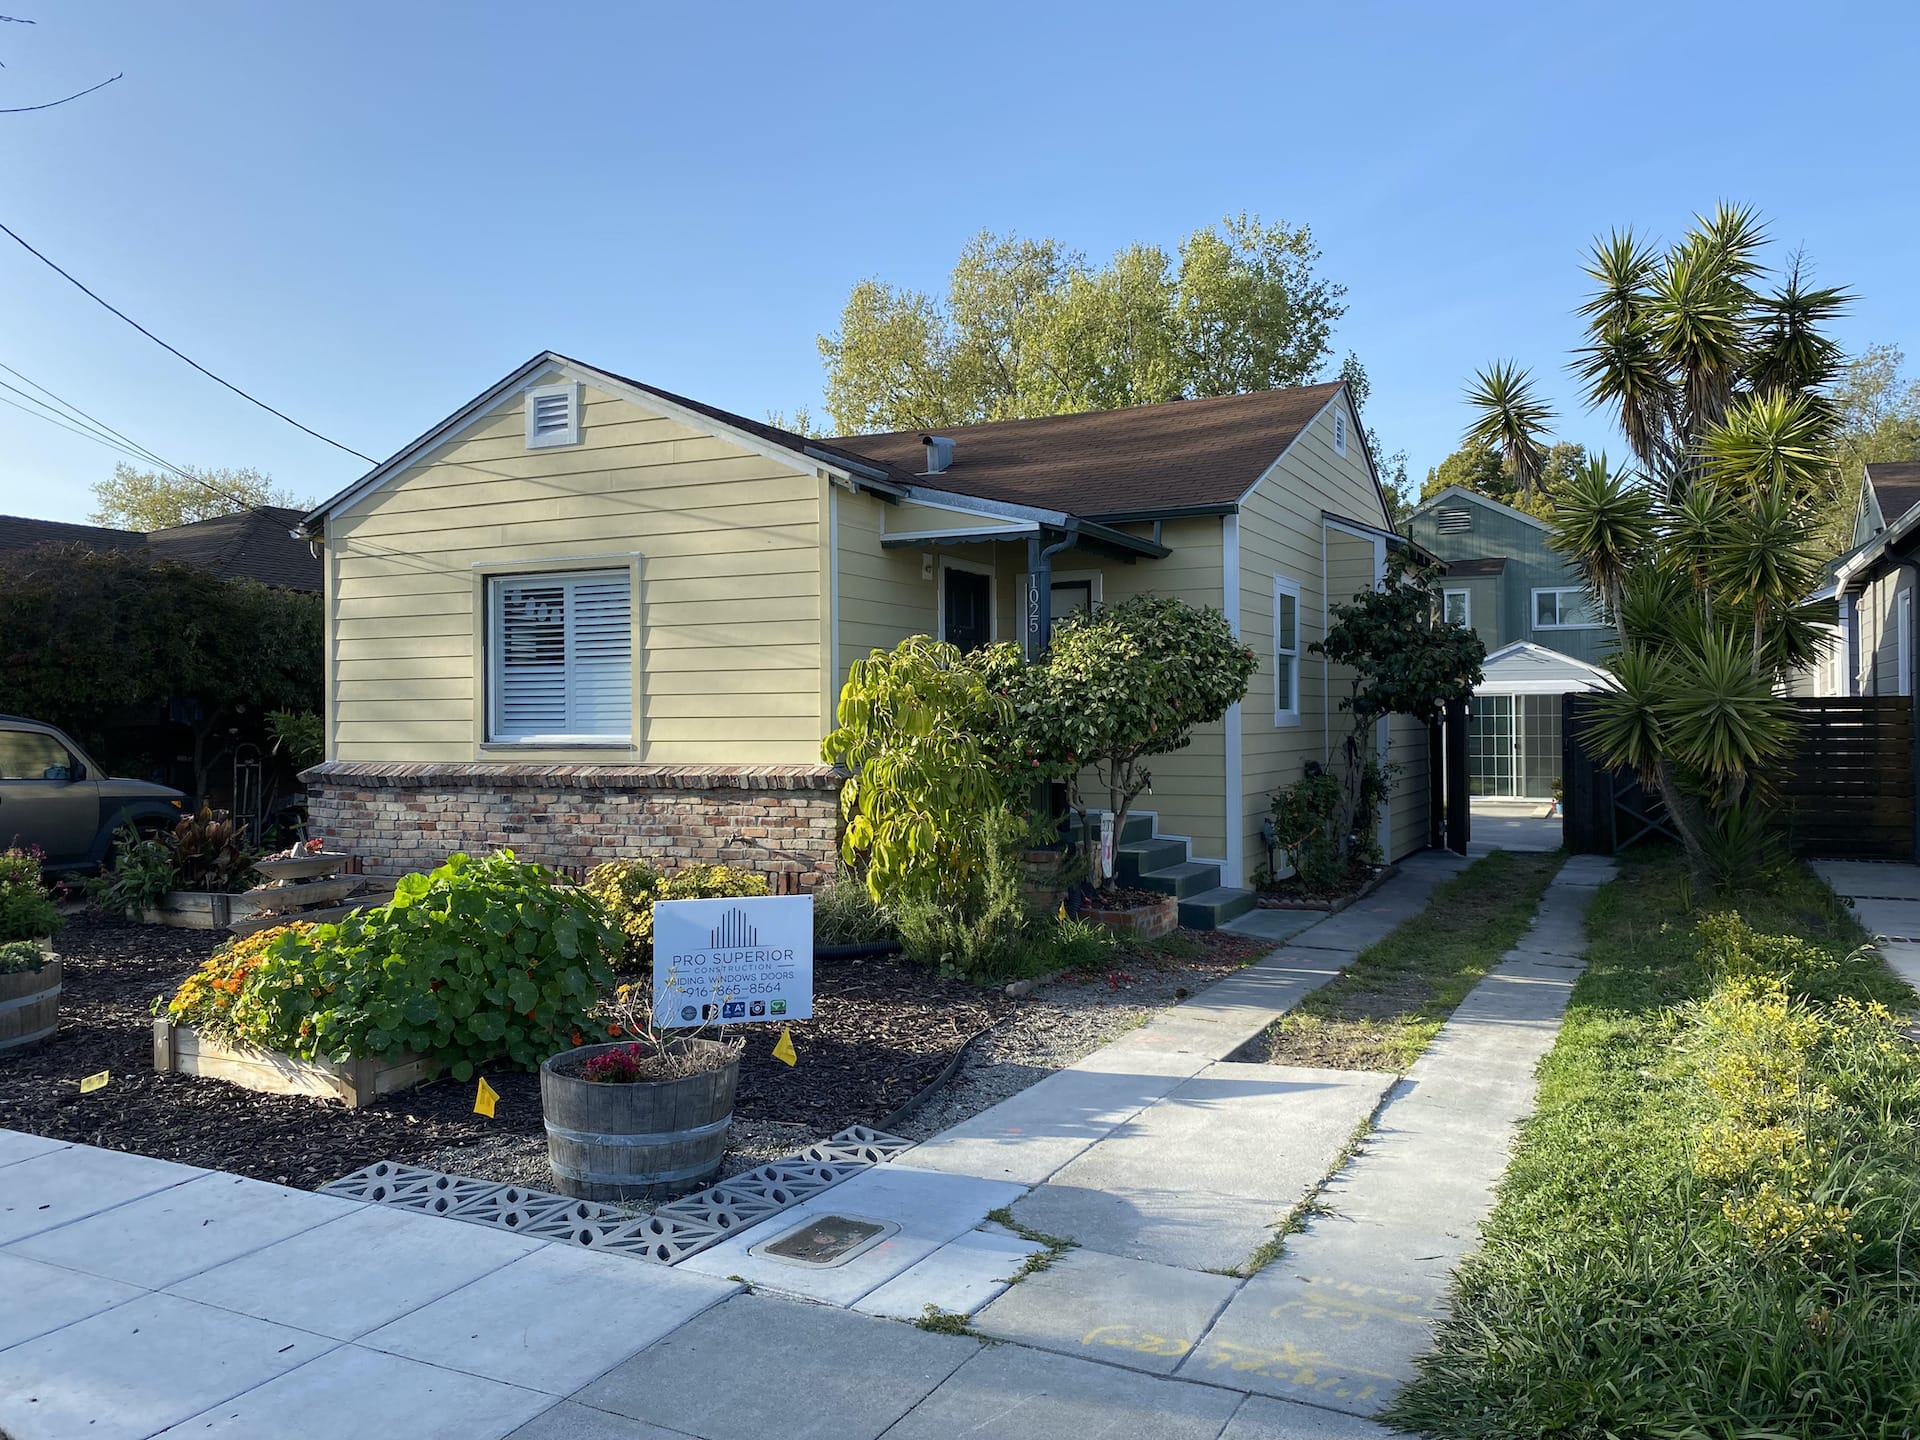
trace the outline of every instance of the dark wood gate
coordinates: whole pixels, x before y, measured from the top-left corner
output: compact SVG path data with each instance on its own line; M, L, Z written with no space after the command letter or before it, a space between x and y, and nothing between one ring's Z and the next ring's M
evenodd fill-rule
M1920 857L1916 849L1912 700L1906 696L1791 698L1798 729L1791 759L1768 778L1780 800L1784 823L1793 848L1805 855L1910 861ZM1565 696L1562 727L1565 831L1570 850L1612 854L1649 834L1669 833L1657 797L1645 793L1630 772L1610 771L1588 753L1583 741L1585 719L1596 703L1590 694Z
M1821 856L1911 860L1916 856L1912 699L1901 695L1794 699L1798 733L1793 758L1773 779L1787 812L1792 843L1802 853Z

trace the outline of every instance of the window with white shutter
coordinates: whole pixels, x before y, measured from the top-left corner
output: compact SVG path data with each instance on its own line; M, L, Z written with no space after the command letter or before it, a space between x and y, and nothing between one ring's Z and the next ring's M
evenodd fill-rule
M632 731L632 611L630 575L626 570L496 578L488 582L491 650L488 681L489 740L527 743L630 742Z
M570 383L536 388L526 392L526 444L529 449L581 443L581 393L579 384Z

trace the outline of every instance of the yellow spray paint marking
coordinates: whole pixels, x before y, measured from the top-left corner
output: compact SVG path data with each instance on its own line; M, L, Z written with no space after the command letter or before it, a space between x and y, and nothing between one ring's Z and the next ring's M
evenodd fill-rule
M104 1070L83 1078L79 1082L79 1092L83 1094L90 1093L104 1088L108 1085L110 1078L110 1072Z
M478 1082L475 1101L473 1106L474 1112L488 1118L494 1118L496 1104L499 1098L498 1094L485 1079L481 1078Z
M1192 1348L1192 1341L1159 1335L1134 1326L1121 1324L1097 1327L1082 1337L1082 1345L1099 1345L1129 1350L1143 1354L1175 1358L1186 1355Z
M797 1064L797 1053L791 1038L790 1030L783 1027L780 1037L773 1048L772 1055L791 1067Z
M1394 1381L1392 1376L1348 1366L1331 1372L1322 1367L1326 1357L1322 1352L1308 1352L1286 1343L1278 1350L1266 1350L1218 1339L1209 1343L1208 1370L1227 1368L1240 1373L1256 1373L1335 1399L1367 1401L1380 1394L1376 1381Z

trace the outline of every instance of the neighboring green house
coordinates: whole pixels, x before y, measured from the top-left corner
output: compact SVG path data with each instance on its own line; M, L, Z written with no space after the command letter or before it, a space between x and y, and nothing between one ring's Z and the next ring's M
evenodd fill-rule
M1599 614L1577 569L1550 548L1548 526L1537 517L1458 486L1450 486L1420 504L1404 525L1409 538L1447 564L1440 586L1445 617L1476 630L1489 652L1472 708L1469 761L1471 788L1474 795L1547 798L1561 774L1561 698L1565 693L1600 688L1609 682L1598 665L1613 635Z

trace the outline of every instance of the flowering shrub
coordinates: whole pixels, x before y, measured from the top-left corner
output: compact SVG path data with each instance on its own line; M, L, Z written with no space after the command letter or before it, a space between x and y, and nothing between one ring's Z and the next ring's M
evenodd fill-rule
M41 970L47 957L36 942L28 940L0 943L0 975L19 974Z
M309 924L294 924L265 929L222 946L192 973L164 1006L165 1017L175 1024L203 1029L217 1037L267 1048L281 1048L276 1042L281 1038L269 1032L269 1015L256 987L250 994L248 985L273 945L283 934L308 932L315 928Z
M63 923L42 883L40 853L35 849L10 848L0 852L0 943L51 937Z
M593 1083L635 1083L641 1080L648 1055L647 1051L635 1041L588 1058L582 1063L581 1072L583 1078Z
M607 959L618 947L620 934L591 895L567 885L544 867L517 861L509 850L478 859L457 853L433 873L405 876L388 905L354 913L336 924L282 926L236 960L232 950L204 966L167 1008L185 1018L210 1012L239 1039L307 1058L382 1058L410 1052L447 1066L457 1080L470 1078L478 1065L505 1059L527 1070L599 1029L592 1015L601 989L612 983Z
M695 864L665 875L643 859L625 859L603 863L590 871L582 887L602 905L622 936L618 962L623 971L650 969L652 959L653 905L656 900L764 896L770 893L766 878L758 873L722 864Z

